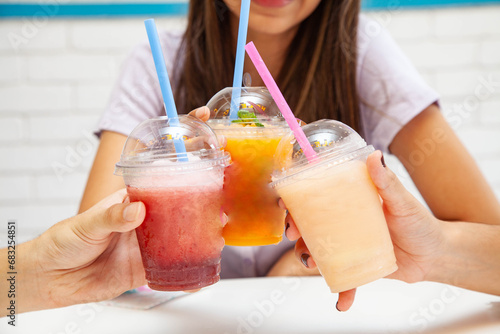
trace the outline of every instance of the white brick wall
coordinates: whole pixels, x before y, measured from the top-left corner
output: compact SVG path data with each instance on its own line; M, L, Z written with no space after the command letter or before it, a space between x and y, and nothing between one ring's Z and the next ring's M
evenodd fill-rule
M3 144L0 148L0 155L2 158L0 161L0 172L2 176L7 176L10 174L33 174L33 176L39 176L41 172L52 172L52 164L55 160L64 163L68 154L63 141L61 144L43 143L33 144L35 143L25 144L19 144L15 145L11 143Z
M19 142L23 138L24 128L24 122L22 118L6 117L2 117L0 124L0 141L2 144Z
M488 7L484 7L447 9L434 16L434 22L435 26L434 31L436 37L441 38L459 39L471 37L476 37L481 38L498 36L500 32L500 26L498 20L499 8Z
M42 84L2 84L0 91L0 112L12 114L16 112L23 113L27 113L49 111L69 111L72 107L72 88L61 83L53 84L52 83Z
M486 101L481 104L479 111L480 113L480 120L482 124L489 124L498 128L500 125L500 99L496 100ZM498 54L500 54L500 50L499 52Z
M0 50L11 51L17 51L19 53L24 50L30 50L32 51L43 50L62 51L67 47L67 34L66 23L59 21L49 21L44 24L36 25L28 20L23 20L19 21L3 21L0 30Z
M18 200L30 200L31 194L31 178L28 176L8 176L6 177L0 177L0 200L3 200L7 202L10 202Z
M36 178L35 186L36 196L43 200L55 200L53 201L68 199L79 198L83 192L87 179L87 173L77 172L73 172L73 173L65 175L61 178L55 175L54 173L38 177ZM46 190L50 188L50 192ZM75 201L76 205L79 201Z
M0 83L10 83L19 82L25 79L27 75L26 65L26 61L24 57L17 56L11 55L13 56L0 56L0 72L1 74L0 79Z
M446 43L433 41L425 41L416 43L411 41L399 44L403 50L410 58L415 66L416 66L420 69L433 69L438 67L444 70L449 68L453 70L462 65L469 66L475 63L479 51L476 44L472 42L450 42ZM424 53L420 52L423 50L432 50L432 52Z
M28 78L38 82L60 82L69 83L100 79L109 79L115 77L117 65L112 56L81 54L72 54L74 53L62 54L57 55L35 56L30 57L27 64L28 70Z
M479 60L482 65L498 65L500 52L500 40L496 39L490 39L482 42L480 46L480 56Z
M110 93L111 87L112 86L108 84L94 83L83 84L83 83L76 86L76 108L81 111L85 111L89 112L96 111L100 111L104 109L108 101Z
M28 140L33 141L56 140L62 143L67 139L74 140L80 139L85 133L83 129L91 129L95 123L95 115L67 115L61 116L56 115L52 116L31 116L28 123L27 134ZM50 128L50 132L46 130Z
M444 98L451 97L461 97L465 100L467 97L476 95L476 89L479 89L478 95L482 96L488 94L487 92L494 96L500 96L500 90L498 86L500 77L500 70L492 66L489 68L467 68L467 66L460 66L455 69L446 68L441 71L436 73L436 88ZM484 83L496 82L496 87L491 87L489 84ZM477 88L480 86L484 86L484 88ZM485 100L489 100L489 97L484 99ZM490 88L497 88L490 90Z
M72 215L76 212L98 142L91 137L91 132L106 104L122 60L134 45L147 39L141 19L87 20L53 20L32 24L25 20L0 20L0 226L8 219L17 219L23 240L41 232L54 223ZM500 6L429 10L393 10L368 13L387 28L430 85L440 92L442 106L459 135L467 144L495 191L500 196L500 86L492 86L489 94L481 80L490 78L495 83L500 83ZM388 157L388 162L398 173L408 188L414 190L414 186L394 158ZM161 30L182 25L183 18L156 20ZM66 174L57 176L53 165L62 164L70 167ZM463 117L456 113L455 107L465 109L469 116ZM475 90L482 85L481 99L475 98ZM0 229L0 236L6 232Z

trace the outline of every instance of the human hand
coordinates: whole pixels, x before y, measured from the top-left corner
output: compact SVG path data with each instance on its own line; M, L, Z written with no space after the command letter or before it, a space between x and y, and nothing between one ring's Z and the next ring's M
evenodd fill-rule
M382 154L379 150L369 156L367 162L368 171L383 201L383 208L393 244L398 266L398 270L387 277L411 283L427 280L427 276L433 267L434 263L444 248L443 221L439 220L412 195L406 190L397 177L389 168L381 165Z
M39 237L21 246L20 251L23 255L26 266L19 271L24 278L24 296L30 300L19 301L21 312L66 306L74 304L91 302L113 298L130 289L138 287L146 283L142 261L134 229L141 224L145 216L145 205L141 202L129 203L126 190L122 189L106 198L88 210L76 216L57 223Z
M203 106L198 108L191 111L188 115L192 116L198 119L203 122L207 122L210 117L210 111L207 106ZM195 137L197 138L186 140L185 142L186 148L189 148L193 150L198 150L204 148L206 144L207 138L199 137ZM222 135L218 134L217 137L219 143L222 148L225 148L227 143L226 138Z
M442 222L438 220L419 202L407 191L397 178L395 174L381 164L382 154L379 150L369 156L367 160L368 171L383 201L383 209L391 236L397 261L398 270L387 277L411 283L425 280L442 248L441 244L443 243ZM311 257L306 245L302 239L292 217L288 215L286 219L287 226L286 235L291 240L299 239L295 247L295 254L307 267L312 268L317 266ZM348 310L354 301L355 289L339 293L339 300L337 304L337 309L344 311Z
M195 109L188 113L191 116L193 116L204 122L208 121L210 117L210 111L208 107L207 106L203 106L196 109Z

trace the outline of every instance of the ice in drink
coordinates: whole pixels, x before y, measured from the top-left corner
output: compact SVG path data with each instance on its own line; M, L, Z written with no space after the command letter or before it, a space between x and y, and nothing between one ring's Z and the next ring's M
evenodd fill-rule
M214 96L207 104L211 111L212 115L208 123L218 135L223 135L227 142L226 149L231 155L232 163L226 170L225 175L223 209L228 216L228 221L223 230L223 234L226 245L241 246L250 246L275 244L281 241L284 228L285 212L277 206L278 195L275 190L269 187L274 163L274 155L278 144L282 137L289 133L289 128L266 89L261 87L242 88L241 98L238 104L238 119L231 120L229 116L232 88L226 88Z
M115 174L123 176L131 201L142 201L146 207L146 216L144 221L136 230L139 245L149 287L156 290L172 291L197 289L219 281L221 251L224 245L222 234L222 192L224 169L229 164L229 154L221 150L216 136L207 125L188 115L179 118L175 125L171 124L174 120L162 117L145 121L134 130L127 140L120 161L117 165ZM175 151L174 140L184 140L187 153L180 153Z
M317 161L310 163L305 162L299 148L294 150L290 138L284 138L280 146L281 152L280 157L289 161L280 162L282 170L277 172L274 186L285 203L316 263L332 292L342 292L363 285L394 272L397 268L392 244L378 193L369 176L366 165L366 158L373 150L352 130L339 122L333 121L317 121L303 128L319 157Z

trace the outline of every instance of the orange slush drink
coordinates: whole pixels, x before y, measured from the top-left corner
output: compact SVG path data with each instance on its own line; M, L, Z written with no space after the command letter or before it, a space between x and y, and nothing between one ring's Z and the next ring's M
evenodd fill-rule
M284 229L285 211L277 206L278 196L276 191L269 186L276 148L283 135L289 132L287 125L276 127L268 126L258 127L236 124L224 127L220 125L210 124L218 135L223 135L227 142L225 149L231 154L232 164L226 169L223 191L223 208L228 217L228 221L223 230L223 235L226 245L241 246L251 246L275 244L281 242Z
M339 292L349 290L390 274L397 269L393 248L377 191L368 174L365 162L356 160L331 168L319 167L317 171L310 171L277 189L295 221L311 254L332 292Z
M274 168L274 155L279 142L284 135L289 134L290 130L268 90L264 87L226 87L213 96L207 104L211 114L210 119L207 123L219 137L223 136L227 144L224 149L231 154L232 164L226 169L223 191L223 208L228 217L228 221L223 230L223 235L226 245L239 246L253 246L275 244L281 242L284 229L285 211L278 207L278 195L269 185L271 181L271 174ZM233 103L233 98L238 98L238 102Z

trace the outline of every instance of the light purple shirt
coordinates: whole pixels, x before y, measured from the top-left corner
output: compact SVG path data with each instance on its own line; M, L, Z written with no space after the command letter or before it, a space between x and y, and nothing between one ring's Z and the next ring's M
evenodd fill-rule
M438 94L426 84L413 66L386 31L373 21L361 15L358 30L357 86L361 102L360 111L365 140L376 148L386 152L394 137L402 127L427 107L438 100ZM143 120L165 114L161 94L149 45L145 43L137 47L127 59L114 89L107 109L99 122L97 134L104 130L113 131L127 135ZM222 255L222 268L221 277L226 278L264 276L278 259L295 244L285 239L277 245L254 247L239 247L225 246ZM162 32L160 37L168 71L172 73L175 56L180 44L183 32ZM178 113L187 113L188 109Z

